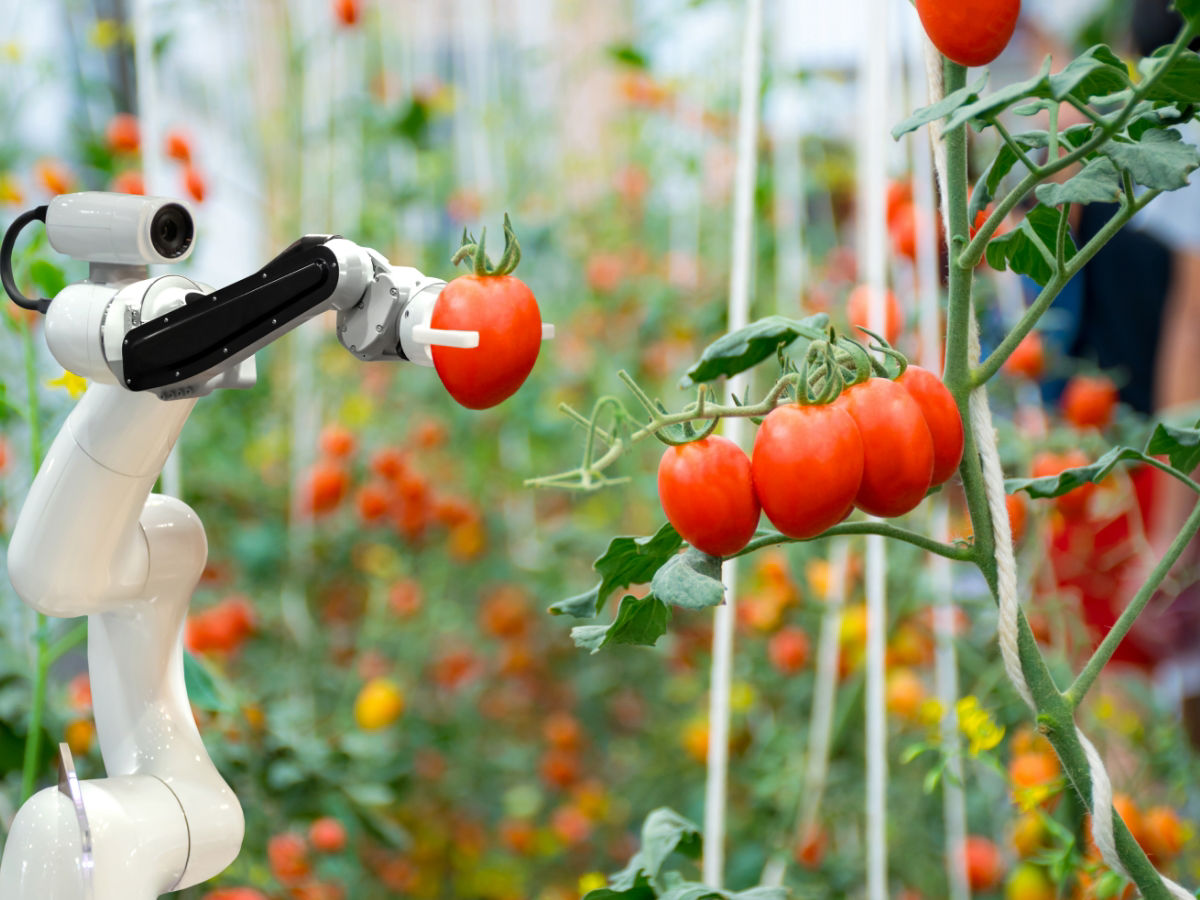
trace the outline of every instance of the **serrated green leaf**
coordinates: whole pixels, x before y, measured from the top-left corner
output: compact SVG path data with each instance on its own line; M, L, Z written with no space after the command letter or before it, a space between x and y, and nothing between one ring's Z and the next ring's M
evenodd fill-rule
M615 618L611 624L602 626L598 625L578 626L571 629L571 638L577 646L595 653L605 646L612 644L628 644L652 647L665 632L670 616L669 608L651 593L641 599L628 594L621 601Z
M1128 169L1135 182L1149 188L1169 191L1184 187L1188 182L1188 174L1200 166L1200 151L1195 146L1185 143L1179 133L1171 129L1147 131L1138 142L1115 140L1102 147L1099 152L1111 159L1119 169Z
M565 614L580 618L595 617L602 609L609 596L614 590L648 582L663 564L678 552L684 542L669 523L662 526L654 535L646 537L623 536L612 539L605 553L594 562L593 567L602 577L602 581L592 590L556 603L548 609L553 614Z
M1015 83L969 103L959 104L945 124L945 130L950 131L974 119L986 117L997 113L1020 100L1033 97L1042 98L1049 96L1049 76L1051 61L1047 58L1038 74L1024 81Z
M1040 499L1058 497L1088 483L1098 483L1108 476L1118 463L1124 461L1146 461L1147 455L1141 451L1128 447L1114 447L1090 465L1067 469L1055 475L1032 478L1007 479L1005 483L1006 492L1013 493L1024 490L1031 498Z
M1171 466L1183 473L1192 473L1200 464L1200 421L1192 428L1182 428L1163 423L1157 425L1148 442L1146 452L1153 456L1167 455Z
M1063 101L1071 97L1086 103L1094 97L1104 97L1127 89L1131 86L1126 65L1107 45L1099 44L1090 48L1070 63L1060 72L1049 77L1050 96L1054 99Z
M1161 73L1145 95L1145 100L1190 103L1200 103L1200 55L1190 51L1183 51L1169 67ZM1142 60L1138 67L1144 79L1148 78L1157 70L1166 65L1166 57L1171 50L1167 47Z
M1007 233L993 238L988 244L985 251L989 266L998 270L1009 268L1016 273L1028 275L1043 287L1053 275L1053 269L1035 242L1034 234L1053 255L1056 243L1058 226L1063 212L1059 209L1040 204L1027 214L1018 227ZM1069 233L1065 242L1065 260L1069 261L1078 252Z
M1147 102L1138 105L1127 126L1128 135L1135 141L1140 141L1149 130L1173 127L1190 121L1194 116L1195 106L1191 104L1176 105L1172 104L1155 106Z
M190 702L198 708L210 711L226 711L230 706L220 698L214 678L205 666L189 651L185 650L183 659L185 688Z
M1045 206L1054 207L1067 203L1083 204L1096 203L1116 203L1122 194L1121 177L1110 159L1101 157L1090 161L1080 172L1063 183L1049 183L1041 185L1034 191L1037 198Z
M822 313L798 320L776 315L760 319L736 331L725 334L707 347L699 359L687 372L681 382L682 387L692 386L742 372L775 355L779 349L799 341L803 343L796 352L799 356L807 346L806 342L823 338L829 321L828 316Z
M654 574L651 583L652 593L667 604L691 609L697 609L719 605L724 599L724 587L721 580L721 560L690 546L686 551L671 558Z
M920 108L892 129L892 136L897 139L929 123L946 117L965 104L972 103L978 100L979 94L987 82L987 73L985 72L973 83L947 95L941 100L927 107Z

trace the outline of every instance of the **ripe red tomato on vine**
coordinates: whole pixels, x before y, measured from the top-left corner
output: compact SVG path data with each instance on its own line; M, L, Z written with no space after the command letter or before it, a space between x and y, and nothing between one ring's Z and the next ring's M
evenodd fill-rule
M934 441L919 404L903 386L885 378L873 377L847 389L836 403L850 414L860 432L864 449L863 478L853 504L865 512L882 517L899 516L917 507L931 486L934 469Z
M1032 464L1032 476L1038 478L1060 474L1064 470L1088 465L1090 461L1084 452L1076 448L1060 453L1045 451L1035 455ZM1098 485L1088 482L1056 498L1055 505L1067 520L1076 520L1085 517L1090 500Z
M1021 340L1001 368L1005 372L1015 376L1020 376L1033 380L1039 380L1045 371L1045 352L1043 340L1038 332L1032 331Z
M712 556L726 556L739 550L747 544L757 528L760 514L760 504L754 488L750 461L736 444L724 437L712 435L699 440L668 448L661 459L658 470L658 489L660 502L669 521L684 539L698 549Z
M944 56L964 66L979 66L988 64L1000 55L1012 38L1020 11L1020 0L916 0L917 11L924 28L931 41Z
M437 373L446 389L457 402L468 409L484 409L497 405L515 393L531 372L539 353L542 337L542 319L536 299L526 284L511 274L520 260L520 248L507 216L505 220L505 251L498 265L492 267L485 254L483 236L477 244L464 236L464 243L454 257L455 264L469 258L473 259L474 273L457 277L444 288L435 305L430 324L435 329L478 331L480 344L474 348L431 347L431 353Z
M789 405L776 408L764 420L756 437L751 462L755 489L767 517L780 532L792 538L805 539L821 533L844 519L851 511L862 481L864 454L863 440L852 417L836 404L807 406Z
M910 364L897 380L919 405L933 440L934 458L932 485L940 485L950 478L957 469L962 457L964 445L964 430L962 420L952 394L938 377L929 371Z
M870 318L872 293L869 285L861 284L852 291L847 300L847 319L851 325L872 328ZM896 296L891 290L887 290L884 295L885 323L882 333L889 343L894 343L900 336L904 323L903 314Z

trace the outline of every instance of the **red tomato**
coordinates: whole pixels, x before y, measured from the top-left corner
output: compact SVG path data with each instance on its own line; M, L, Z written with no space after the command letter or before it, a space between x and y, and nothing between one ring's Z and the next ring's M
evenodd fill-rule
M682 537L698 549L713 556L725 556L743 548L756 531L760 514L760 504L755 492L750 461L740 447L724 437L713 435L679 446L668 447L660 462L658 470L658 491L661 504L668 519Z
M1109 378L1102 376L1076 375L1069 380L1063 392L1060 403L1064 418L1078 428L1103 428L1110 423L1118 398L1117 388Z
M863 283L853 290L847 299L847 319L852 326L864 326L883 335L892 344L900 335L903 325L903 316L898 300L891 290L886 291L884 300L885 314L885 326L882 331L871 326L871 288Z
M184 186L190 196L198 203L202 203L207 193L207 183L205 177L196 169L192 165L187 165L184 171Z
M367 523L376 523L382 521L386 516L391 506L390 492L386 484L378 482L369 482L359 489L356 498L356 504L360 518Z
M798 626L790 626L782 629L773 636L768 643L768 657L776 670L782 674L794 674L803 668L809 656L810 644L806 632Z
M964 66L979 66L988 64L1002 52L1012 37L1020 10L1020 0L916 0L917 11L923 26L931 41L943 55Z
M273 875L281 882L285 884L299 880L308 875L311 869L307 848L302 836L292 833L280 833L269 838L267 850L269 863Z
M37 162L36 171L38 179L49 193L56 195L70 193L74 188L75 179L72 173L63 163L52 159L48 159Z
M140 147L140 137L139 124L136 116L126 113L118 113L111 118L106 129L106 138L109 148L113 151L119 153L135 153Z
M516 392L532 370L540 349L542 325L540 312L534 295L521 280L511 275L495 276L464 275L450 281L437 300L431 320L432 328L479 331L480 337L477 348L465 349L434 346L431 350L436 370L446 389L457 402L468 409L484 409L497 405Z
M1045 353L1042 338L1038 332L1034 331L1026 335L1020 342L1002 366L1003 371L1015 376L1021 376L1033 380L1039 380L1045 371Z
M319 435L319 444L323 453L332 459L345 459L353 455L357 446L357 442L352 431L344 426L334 423L324 426Z
M905 206L911 205L913 198L912 182L904 180L896 180L889 183L886 195L886 223L891 226L898 213L902 211Z
M793 849L794 856L798 863L805 868L810 870L818 868L821 864L828 846L828 833L820 824L813 824L806 828L801 838Z
M358 23L360 12L358 0L333 0L333 8L334 14L340 24L347 26L352 26Z
M924 497L931 484L934 465L934 443L920 406L903 386L884 378L873 377L847 389L836 403L849 413L860 431L864 448L863 480L854 501L857 507L873 515L884 517L898 516L916 507Z
M920 407L933 440L934 452L933 485L942 484L952 476L961 462L964 444L964 432L962 420L953 397L942 381L935 374L911 364L896 382L906 389Z
M179 129L172 129L165 134L164 139L166 156L184 164L190 164L192 157L191 139L187 133Z
M403 450L395 447L386 447L378 450L371 456L370 465L371 471L388 481L397 481L408 471L408 463L406 455Z
M965 857L968 882L973 891L987 891L999 884L1003 873L1003 860L999 849L994 842L985 837L973 835L966 838L959 852Z
M853 419L838 405L811 406L789 405L774 409L764 420L755 440L752 467L755 489L769 520L785 535L799 539L814 537L845 518L851 511L863 477L864 443Z
M331 462L319 462L310 470L307 482L304 487L302 499L304 510L318 515L332 511L341 503L349 487L349 476L343 468Z
M270 900L267 896L257 889L249 887L233 887L214 890L203 895L202 900Z
M110 190L119 193L139 195L145 195L145 188L143 175L139 172L134 170L129 170L116 175L110 184Z
M902 206L889 216L888 225L893 252L897 255L915 261L916 257L917 213L915 206L910 203Z
M319 852L326 853L337 853L345 848L347 841L347 836L345 828L340 821L335 818L327 816L317 819L310 825L309 834L309 840L313 848Z
M1027 508L1024 498L1021 494L1008 494L1006 498L1006 507L1009 518L1013 544L1019 543L1025 533L1027 518Z
M1088 465L1090 461L1081 449L1073 449L1059 455L1048 451L1037 454L1032 462L1032 476L1036 478L1056 475L1069 468L1075 468ZM1089 501L1097 486L1090 482L1084 484L1065 494L1055 498L1056 507L1069 519L1076 519L1086 513Z

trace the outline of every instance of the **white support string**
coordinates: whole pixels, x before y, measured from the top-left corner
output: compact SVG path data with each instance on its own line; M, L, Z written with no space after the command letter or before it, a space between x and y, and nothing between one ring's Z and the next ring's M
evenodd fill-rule
M868 319L873 330L886 335L886 280L887 256L885 212L887 133L879 124L888 121L888 78L889 60L887 0L875 0L868 4L867 40L863 42L859 63L859 82L862 136L859 169L860 260L869 290ZM883 536L867 535L865 572L867 611L865 714L866 745L866 895L869 900L887 900L887 774L886 659L887 604L886 591L887 548Z
M742 55L734 210L732 258L727 326L732 331L748 324L752 275L753 203L756 173L759 100L762 71L762 0L748 0ZM706 884L719 889L723 884L731 677L736 600L737 564L732 560L724 564L725 603L717 607L714 614L713 656L710 686L709 737L705 807L703 875ZM736 417L725 420L725 435L735 443L742 444L745 419ZM731 378L727 389L740 398L749 382L744 373Z

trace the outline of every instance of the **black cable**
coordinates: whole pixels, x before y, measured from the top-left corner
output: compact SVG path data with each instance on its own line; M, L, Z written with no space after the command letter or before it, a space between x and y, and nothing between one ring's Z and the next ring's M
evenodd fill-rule
M50 299L31 299L24 296L16 285L12 269L12 255L16 239L20 231L32 221L45 221L48 207L43 205L23 213L13 221L0 244L0 282L8 296L19 306L25 309L45 313L50 303Z

